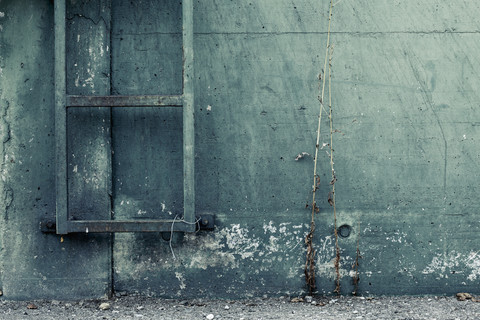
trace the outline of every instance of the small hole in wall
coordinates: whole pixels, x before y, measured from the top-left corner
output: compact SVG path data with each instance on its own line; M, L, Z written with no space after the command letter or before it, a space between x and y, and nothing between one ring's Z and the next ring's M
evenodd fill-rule
M349 236L351 234L351 230L352 230L351 226L344 224L345 225L341 225L338 229L338 233L341 237L345 238Z

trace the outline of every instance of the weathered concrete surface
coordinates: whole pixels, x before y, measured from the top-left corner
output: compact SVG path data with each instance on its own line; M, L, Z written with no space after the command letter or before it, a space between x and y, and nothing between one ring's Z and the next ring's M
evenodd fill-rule
M45 235L40 232L40 223L43 219L55 217L54 158L54 138L53 27L53 6L48 0L32 3L28 1L2 1L1 60L2 130L3 141L2 168L2 283L4 296L13 300L36 296L71 298L85 296L101 296L109 293L111 284L111 262L109 244L109 237L77 235L62 238L52 235ZM74 191L71 200L72 209L82 208L84 212L99 206L94 189L103 183L92 179L104 174L91 171L92 167L85 168L85 162L95 167L100 128L96 128L89 115L85 114L83 129L74 129L75 123L69 128L79 136L69 140L72 145L79 148L82 154L78 163L71 159L70 174L85 174L82 178L70 180L70 186ZM91 146L92 155L84 151L89 149L77 143L79 137L85 138L85 144ZM86 139L96 132L95 143ZM83 197L83 204L78 203L73 196ZM85 36L89 34L85 27L81 32ZM109 198L104 188L102 197ZM92 88L84 88L83 92L89 92ZM80 62L81 70L86 65ZM96 66L92 65L90 70L95 70ZM82 74L80 81L85 79Z
M119 234L113 236L67 236L62 243L58 236L41 234L38 224L43 217L54 217L53 56L53 9L50 1L0 1L0 35L2 162L1 284L6 298L47 297L99 297L112 289L168 297L243 297L268 295L299 294L305 290L303 272L305 253L303 239L308 230L313 164L312 157L294 160L301 152L314 153L318 111L318 73L323 69L329 2L268 0L249 3L212 0L195 2L196 146L196 211L216 214L216 231L174 236L170 244L159 235ZM334 137L338 224L352 226L350 237L340 238L342 294L353 292L352 271L358 242L361 251L359 294L449 294L459 291L479 293L480 275L478 182L480 123L478 87L480 28L476 13L480 5L474 2L408 1L397 4L380 1L338 1L335 6L332 26L334 127L340 131ZM90 217L136 218L171 217L182 212L181 109L144 109L138 110L91 111L71 116L70 182L72 204ZM166 1L162 7L157 1L117 1L112 8L108 1L91 2L69 1L69 90L83 94L175 94L181 92L181 7L177 1ZM331 293L335 287L333 213L327 202L330 176L328 155L322 151L319 161L322 183L318 194L320 207L314 243L317 249L317 283L320 293ZM328 142L328 122L324 116L321 142Z

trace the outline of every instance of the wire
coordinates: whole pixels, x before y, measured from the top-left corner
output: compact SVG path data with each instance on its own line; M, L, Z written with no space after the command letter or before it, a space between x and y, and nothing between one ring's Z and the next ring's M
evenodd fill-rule
M178 215L175 215L175 216L172 222L171 227L170 233L169 246L174 260L176 260L176 257L172 246L172 242L174 229L174 224L176 221ZM198 226L198 230L194 233L197 233L200 228L199 221L202 219L198 218L195 222L188 222L182 219L182 220L177 221L180 222L191 225L197 224Z

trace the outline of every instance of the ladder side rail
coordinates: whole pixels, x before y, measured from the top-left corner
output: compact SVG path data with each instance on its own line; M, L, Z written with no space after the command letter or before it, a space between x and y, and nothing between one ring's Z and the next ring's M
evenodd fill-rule
M55 179L56 199L56 234L66 234L68 231L68 203L67 164L67 110L65 106L66 94L66 45L65 41L66 29L66 0L56 0L54 6L54 21L55 55L55 155L55 169L56 175Z
M194 64L193 37L193 0L184 0L182 3L182 32L183 54L183 118L183 174L184 196L184 219L187 223L195 223L195 192L194 161L195 152L194 147ZM190 231L195 231L195 225L193 224Z

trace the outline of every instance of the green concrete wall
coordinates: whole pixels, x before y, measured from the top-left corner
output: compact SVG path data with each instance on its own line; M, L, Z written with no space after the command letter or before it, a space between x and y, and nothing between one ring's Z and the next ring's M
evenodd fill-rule
M201 297L239 298L265 295L298 295L307 291L303 272L306 249L303 240L309 229L313 158L294 159L303 152L314 154L318 115L318 74L323 69L329 3L325 1L264 0L247 2L215 0L195 1L194 15L196 212L216 214L215 231L173 235L171 245L158 234L57 235L41 233L40 222L55 218L54 54L52 1L2 0L0 4L0 125L1 132L0 227L0 286L6 299L99 297L122 291L174 298ZM352 272L358 241L360 252L358 294L450 294L461 291L480 293L480 277L478 172L480 161L479 60L480 27L477 15L480 5L473 1L448 2L436 0L389 3L380 0L342 1L334 6L331 41L334 46L332 77L334 127L340 131L334 137L338 225L350 225L351 235L339 238L341 293L349 295L354 290ZM69 112L69 149L68 158L70 215L80 219L172 218L183 210L182 171L181 109L147 108L119 110L81 109ZM177 94L181 92L181 4L177 1L71 1L67 1L67 86L69 94ZM331 294L335 288L333 211L328 204L330 166L328 155L322 150L317 163L321 177L315 238L318 294ZM328 118L322 118L321 143L329 141Z

